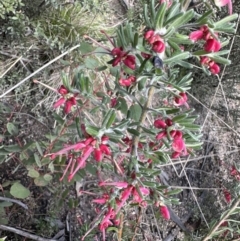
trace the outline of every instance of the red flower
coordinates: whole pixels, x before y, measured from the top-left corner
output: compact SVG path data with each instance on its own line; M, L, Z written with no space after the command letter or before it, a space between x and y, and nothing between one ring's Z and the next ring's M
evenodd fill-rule
M170 214L168 209L167 206L160 206L160 211L162 215L166 220L170 220Z
M69 98L67 95L69 94L69 93L65 86L61 85L58 91L63 97L62 97L56 101L56 103L52 106L55 108L59 107L60 106L65 103L64 110L64 111L67 115L71 110L71 107L75 105L76 105L77 101L76 103L75 95Z
M102 157L102 152L99 148L95 148L97 149L94 149L94 157L97 162L100 162L102 160L103 156Z
M173 159L177 158L181 156L181 153L179 152L173 152L171 156Z
M231 195L229 191L225 189L224 191L223 191L226 202L229 203L231 202Z
M172 120L168 118L168 119L165 120L165 122L167 125L168 126L172 126L173 125L173 121Z
M163 128L163 129L167 127L167 125L164 121L160 119L156 119L154 122L154 126L159 129L162 128Z
M204 46L204 50L208 52L218 52L221 48L221 43L215 39L213 38L211 38L207 40Z
M60 95L65 95L69 93L65 86L63 85L61 85L58 91L58 93L62 94Z
M165 49L165 44L161 41L155 41L152 46L152 50L158 53L162 53Z
M136 68L135 56L131 55L127 55L125 59L123 61L124 64L128 67L133 70Z
M67 115L71 110L72 106L76 105L77 102L76 101L75 97L72 97L68 99L65 104L64 111Z
M146 54L148 53L141 52L142 58L143 56L146 60L147 59L151 58L152 55L150 54Z

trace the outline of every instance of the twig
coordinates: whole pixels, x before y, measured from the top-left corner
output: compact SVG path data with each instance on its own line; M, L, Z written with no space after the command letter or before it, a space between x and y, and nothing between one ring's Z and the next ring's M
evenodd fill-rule
M235 202L231 208L216 225L205 237L203 240L203 241L207 241L207 240L211 239L211 238L214 234L219 228L221 225L231 214L238 206L240 202L240 197L239 197L236 202Z
M140 119L139 124L136 131L140 133L142 131L142 127L141 127L144 123L146 119L148 111L149 106L151 105L155 90L155 87L151 86L148 93L148 98L142 111L142 113ZM131 153L132 159L131 157L131 162L134 163L134 158L138 157L137 156L137 151L138 145L140 138L140 136L134 136L133 141L132 149ZM138 172L138 167L135 163L134 165L135 171ZM129 171L131 171L130 169Z
M27 232L11 227L4 225L0 225L0 229L5 231L9 231L14 233L25 237L33 240L42 241L56 241L56 239L49 239L43 238L33 234L31 234Z
M11 92L11 91L15 89L28 80L35 75L40 72L47 67L53 63L60 59L64 56L71 52L81 46L80 45L79 43L78 45L77 45L66 51L52 60L50 61L46 64L34 72L24 79L19 82L19 83L12 87L4 93L5 94L0 95L0 98L4 97L6 95ZM20 59L16 60L19 61L19 60Z
M19 205L25 209L28 210L28 209L27 205L23 203L20 201L13 199L4 197L0 197L0 200L3 201L11 202L15 203Z
M10 57L17 59L18 59L20 58L16 55L13 55L6 52L0 51L0 54ZM23 59L20 55L21 60L25 62L33 62L31 60L24 58Z

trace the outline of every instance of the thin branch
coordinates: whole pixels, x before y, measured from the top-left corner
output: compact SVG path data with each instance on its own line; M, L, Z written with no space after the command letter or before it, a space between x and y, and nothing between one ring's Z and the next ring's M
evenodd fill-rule
M31 234L27 232L11 227L4 225L0 225L0 229L6 231L12 232L14 233L30 239L38 241L56 241L56 239L49 239L43 238L33 234Z
M60 59L64 56L71 52L81 46L80 45L79 43L78 45L77 45L66 51L52 60L50 61L46 64L34 72L24 79L19 82L19 83L12 87L3 94L1 95L0 96L1 99L3 97L21 85L35 75L40 72L44 69L49 66L53 63ZM20 59L16 60L19 61L19 60Z
M0 197L1 202L2 201L5 201L15 203L27 210L28 210L28 209L27 205L23 203L20 201L13 199L4 197Z
M219 228L223 222L227 219L238 206L240 202L240 196L237 200L229 210L223 217L216 225L207 235L203 240L203 241L207 241L207 240L211 239L214 234Z

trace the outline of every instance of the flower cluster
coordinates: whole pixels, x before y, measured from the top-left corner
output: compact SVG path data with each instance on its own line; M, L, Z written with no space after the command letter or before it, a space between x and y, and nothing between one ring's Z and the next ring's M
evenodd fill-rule
M148 188L143 187L139 187L138 189L132 185L131 185L126 182L101 182L100 181L99 186L112 186L115 188L123 189L120 194L119 198L115 198L115 208L113 209L109 203L108 208L108 209L103 218L99 226L100 232L101 230L104 234L105 233L105 229L112 225L119 225L119 221L118 216L120 209L124 206L126 202L130 197L131 196L133 197L132 201L133 203L137 203L140 205L145 207L147 205L146 201L143 200L143 196L149 195L150 192ZM101 204L105 204L109 201L109 197L110 198L108 194L103 194L101 198L92 200L95 203Z
M136 62L135 57L134 55L130 55L126 52L124 51L122 47L116 47L112 49L111 54L113 55L114 59L112 61L112 65L113 67L118 65L118 64L122 62L129 68L133 70L136 68Z
M50 155L52 160L61 155L65 155L68 161L68 163L61 180L63 179L69 169L70 169L70 172L68 176L68 181L71 181L75 175L78 171L86 166L86 162L87 160L90 156L92 154L95 160L98 162L102 161L104 153L106 155L111 155L111 151L108 145L107 144L108 138L104 136L102 138L100 143L99 144L97 140L90 136L85 140L84 140L72 145L67 145L66 147L59 151L55 153L47 154Z
M55 109L63 104L64 104L64 113L67 114L71 111L72 106L75 106L77 102L76 103L76 98L75 98L77 94L71 94L64 85L61 85L59 89L58 88L58 93L62 95L62 97L56 101L56 102L53 106Z
M147 31L144 35L144 39L151 45L152 51L156 52L157 53L163 53L165 50L165 44L162 38L157 34L156 35L154 30L151 30Z
M136 77L134 76L129 76L129 77L125 79L121 78L119 81L119 84L122 86L128 87L132 85L132 84L136 82Z
M235 168L237 167L233 166L232 165L230 173L231 175L232 176L236 178L236 180L240 181L240 172Z
M169 132L172 139L172 148L173 152L172 154L172 158L176 158L182 155L188 155L188 154L183 137L183 133L179 130L174 130L174 129ZM154 122L154 127L160 129L164 129L157 134L156 138L157 140L161 140L162 138L167 137L167 132L168 134L167 128L172 127L173 123L174 122L170 119L166 119L165 121L161 119L156 119Z
M231 202L231 193L226 189L224 189L223 192L226 202L229 203Z
M214 33L214 37L208 28L207 26L201 26L199 30L193 31L189 36L190 39L194 42L198 41L199 40L204 40L205 42L204 46L203 47L206 52L218 52L221 48L221 44L217 39L217 33ZM201 58L200 63L206 67L209 68L210 72L214 74L218 74L220 72L220 68L214 61L209 58L205 56L204 56L202 57Z

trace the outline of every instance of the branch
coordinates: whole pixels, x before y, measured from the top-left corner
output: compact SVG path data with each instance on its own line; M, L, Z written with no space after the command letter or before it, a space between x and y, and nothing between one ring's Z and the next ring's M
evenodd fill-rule
M237 200L230 209L216 225L210 232L210 233L207 234L203 240L203 241L207 241L207 240L211 239L214 234L219 228L221 225L231 214L238 206L240 202L240 198L239 196Z
M56 241L56 239L49 239L43 238L33 234L28 233L24 231L17 229L15 229L15 228L3 225L0 225L0 229L5 231L9 231L14 233L25 237L33 240L40 241Z
M27 205L23 203L20 201L14 199L3 197L0 196L0 200L4 201L11 202L15 203L19 205L25 209L28 210L28 209Z

